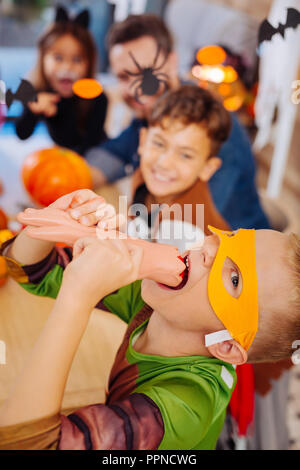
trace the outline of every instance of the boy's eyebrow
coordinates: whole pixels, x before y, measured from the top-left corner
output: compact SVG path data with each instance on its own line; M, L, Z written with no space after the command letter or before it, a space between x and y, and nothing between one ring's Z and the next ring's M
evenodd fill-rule
M182 150L185 150L190 151L196 153L197 153L197 150L194 148L187 146L179 146L178 148Z
M187 146L178 146L178 149L192 152L193 153L197 154L197 150L191 147ZM153 137L158 138L165 141L166 140L164 136L160 133L160 131L155 130L153 134Z
M153 136L153 137L158 138L160 138L162 140L166 140L164 136L160 134L160 133L159 131L154 131Z
M187 146L180 146L179 148L185 149L188 150L194 150L194 148Z

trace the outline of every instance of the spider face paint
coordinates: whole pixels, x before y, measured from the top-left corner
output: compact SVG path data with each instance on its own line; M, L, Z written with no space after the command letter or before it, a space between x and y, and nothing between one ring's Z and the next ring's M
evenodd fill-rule
M162 93L164 93L168 90L169 86L168 82L169 78L167 74L163 73L156 73L164 66L166 62L168 57L166 56L163 60L162 64L158 67L157 64L161 49L158 45L155 58L152 66L148 67L141 67L134 56L132 52L129 52L130 57L138 70L136 73L125 70L128 76L137 77L132 83L130 87L133 88L134 86L134 96L136 101L142 104L140 100L141 96L145 95L150 96L156 95L161 87L163 87Z
M249 349L258 329L258 293L256 267L255 252L255 230L244 229L240 229L237 233L225 232L215 228L209 227L212 233L218 235L220 242L217 254L210 272L208 283L208 294L210 303L214 311L226 328L232 337L242 345L245 350ZM229 294L222 281L222 269L226 258L230 258L238 267L242 278L242 290L237 298ZM233 285L237 285L239 281L238 278L232 278Z

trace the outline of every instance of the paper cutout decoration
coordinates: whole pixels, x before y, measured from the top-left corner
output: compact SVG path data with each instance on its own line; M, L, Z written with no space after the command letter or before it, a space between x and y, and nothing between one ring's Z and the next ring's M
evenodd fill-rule
M268 20L265 19L262 23L259 29L258 40L259 45L265 41L270 41L274 35L278 33L284 38L286 29L291 28L296 29L300 22L300 12L293 8L287 8L287 16L285 24L279 23L277 27L273 27Z
M37 100L37 93L35 89L32 84L28 81L24 79L21 79L21 82L16 92L14 94L9 88L7 91L5 97L5 101L8 109L12 104L15 100L20 101L21 101L24 106L29 102L36 102Z
M43 206L47 206L62 196L67 194L73 191L86 188L91 189L92 185L92 180L90 170L84 159L76 153L68 149L59 147L53 147L46 149L40 150L33 153L26 157L22 170L22 177L24 185L26 189L34 201Z
M168 80L169 78L167 74L163 73L155 73L158 71L164 66L166 62L168 57L166 56L163 61L161 65L157 67L157 61L162 47L158 46L155 58L152 67L141 67L131 52L129 54L137 68L139 72L135 73L125 70L125 71L129 76L138 77L131 85L131 87L136 85L135 94L135 98L137 102L141 103L140 98L142 95L151 96L155 95L158 91L162 83L164 87L163 94L169 87Z
M69 16L67 10L61 5L57 7L56 11L55 22L57 23L70 22L78 24L84 28L84 29L88 29L90 20L90 16L89 12L86 8L81 12L73 19L69 18Z
M84 78L86 79L82 79L75 81L72 88L74 93L75 94L80 97L86 99L91 99L95 98L100 95L103 91L103 89L101 85L97 80L90 78Z

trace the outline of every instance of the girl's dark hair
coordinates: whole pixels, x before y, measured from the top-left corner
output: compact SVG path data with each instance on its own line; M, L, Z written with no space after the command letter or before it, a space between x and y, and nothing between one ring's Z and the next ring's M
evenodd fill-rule
M200 124L206 127L208 136L211 140L211 155L216 155L220 147L229 136L231 128L231 118L229 113L218 99L213 96L212 93L195 85L183 85L174 91L170 91L158 100L148 120L149 126L154 126L158 125L163 126L165 118L181 121L183 125L196 124Z
M39 55L36 65L31 73L31 80L37 91L45 91L49 89L49 84L45 76L43 68L43 59L48 49L61 37L68 34L74 37L81 45L84 51L84 53L88 62L88 68L86 78L93 78L96 72L97 50L93 39L89 31L80 25L73 22L58 22L52 24L39 39L38 44Z
M166 57L172 52L174 44L172 36L164 22L160 17L152 14L144 14L142 15L131 15L121 22L113 24L108 33L107 38L107 42L108 52L114 45L121 44L146 36L153 37Z

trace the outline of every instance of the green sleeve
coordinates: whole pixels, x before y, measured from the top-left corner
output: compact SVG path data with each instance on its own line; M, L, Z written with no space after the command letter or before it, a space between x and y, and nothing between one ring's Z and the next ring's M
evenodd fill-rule
M204 379L198 376L191 376L191 374L185 371L174 371L163 375L165 377L159 381L153 380L137 388L134 392L146 394L158 407L162 416L164 427L164 436L159 446L159 450L171 450L178 449L183 450L202 449L201 442L205 442L205 448L214 449L218 435L209 435L214 418L215 404L216 400L214 391L210 384Z
M45 297L49 297L54 299L57 297L60 287L62 283L63 273L63 268L59 265L55 265L52 270L47 273L44 277L38 284L32 283L19 283L23 288L32 294Z
M106 296L102 301L105 307L109 309L112 313L116 314L120 319L127 323L129 323L136 314L142 309L145 304L141 296L141 281L137 281L118 290L116 293Z
M141 310L144 305L144 302L141 297L141 281L137 281L120 289L116 293L106 296L98 307L101 308L101 303L110 311L127 323L129 323L134 316ZM54 299L57 297L63 278L63 268L56 264L53 269L45 275L43 279L38 284L30 283L19 283L23 288L34 295L49 297Z

